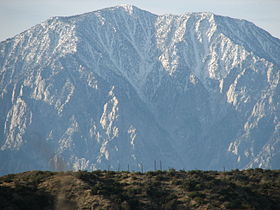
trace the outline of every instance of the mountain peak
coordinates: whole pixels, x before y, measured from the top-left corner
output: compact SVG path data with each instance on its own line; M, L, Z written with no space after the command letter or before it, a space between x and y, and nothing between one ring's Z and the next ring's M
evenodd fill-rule
M128 4L122 4L117 7L122 7L123 8L127 11L129 12L133 12L133 11L136 7L132 5Z
M130 15L132 15L136 13L150 13L149 11L141 9L133 5L129 4L121 4L112 8L117 8L122 9L128 13ZM106 11L106 8L105 9Z
M48 170L68 167L75 170L89 170L111 168L115 169L129 165L132 170L139 168L139 163L143 163L146 170L151 170L153 160L161 160L165 167L192 169L196 168L209 169L256 167L279 168L280 145L279 140L279 80L280 40L275 39L256 26L239 20L217 16L207 12L178 15L154 15L131 5L122 5L77 16L52 19L36 26L9 40L0 43L0 108L0 155L0 174L23 170L44 169Z

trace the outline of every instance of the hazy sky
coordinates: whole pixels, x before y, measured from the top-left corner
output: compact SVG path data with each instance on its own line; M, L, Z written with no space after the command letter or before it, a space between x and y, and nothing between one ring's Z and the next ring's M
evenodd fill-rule
M253 22L258 26L266 30L276 37L280 38L280 0L168 0L170 1L164 0L0 0L0 42L19 33L53 16L66 16L78 14L121 4L131 4L154 13L159 14L171 13L172 14L181 14L187 12L192 12L207 11L222 15L248 20Z

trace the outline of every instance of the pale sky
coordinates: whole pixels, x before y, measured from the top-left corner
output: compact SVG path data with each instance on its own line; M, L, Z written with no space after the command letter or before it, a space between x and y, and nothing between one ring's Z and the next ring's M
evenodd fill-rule
M157 14L182 14L186 12L212 12L216 14L242 19L245 19L254 23L258 26L264 29L276 37L280 39L280 0L168 0L170 1L164 0L0 0L0 42L15 35L35 25L44 21L50 17L57 16L67 16L79 14L122 4L130 4Z

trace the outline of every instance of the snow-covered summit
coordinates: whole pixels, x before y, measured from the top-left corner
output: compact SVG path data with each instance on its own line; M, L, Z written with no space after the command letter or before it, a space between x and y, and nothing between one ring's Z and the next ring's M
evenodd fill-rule
M138 8L132 5L126 4L122 4L118 7L122 7L123 8L131 15L135 9L139 9Z
M161 160L165 167L210 169L256 167L279 168L279 79L280 41L250 22L216 15L209 13L188 13L181 15L156 15L129 5L109 8L69 17L54 17L12 38L0 43L0 159L6 162L0 167L1 173L35 169L91 169L111 167L115 169L120 165L128 165L138 170L142 162L146 169L152 169L154 160Z

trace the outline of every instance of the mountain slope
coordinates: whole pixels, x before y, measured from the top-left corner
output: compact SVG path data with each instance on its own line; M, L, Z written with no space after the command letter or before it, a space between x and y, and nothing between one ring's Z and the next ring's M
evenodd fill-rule
M138 170L144 165L145 170L153 169L154 160L161 160L164 167L213 169L254 167L279 168L279 95L280 41L250 22L215 15L210 13L189 13L181 16L169 15L158 16L129 5L124 5L70 17L54 17L0 44L0 143L1 149L0 156L3 163L0 167L1 173L14 172L35 169L70 169L127 168Z

